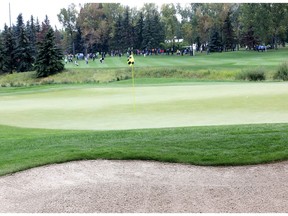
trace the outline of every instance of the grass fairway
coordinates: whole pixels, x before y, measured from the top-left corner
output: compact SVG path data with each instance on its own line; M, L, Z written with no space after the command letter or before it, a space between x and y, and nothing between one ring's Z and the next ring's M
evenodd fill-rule
M105 87L85 86L67 86L62 88L54 87L25 90L13 90L0 93L0 111L1 115L0 124L30 128L67 129L88 130L111 130L193 126L220 125L268 123L288 123L287 109L288 105L288 85L284 83L211 83L192 83L177 85L164 85L160 86L148 85L143 85L135 88L135 110L134 106L134 96L132 87L127 86L117 86L109 85Z

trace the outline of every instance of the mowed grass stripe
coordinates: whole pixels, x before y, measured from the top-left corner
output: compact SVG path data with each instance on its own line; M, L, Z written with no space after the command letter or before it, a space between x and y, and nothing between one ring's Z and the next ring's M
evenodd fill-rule
M0 126L0 175L3 175L38 166L55 163L60 163L75 160L108 159L133 160L150 160L166 162L173 162L200 165L241 165L265 163L279 161L288 159L288 124L263 124L259 125L249 125L197 127L156 129L138 130L108 131L82 131L58 130L28 129L4 126Z

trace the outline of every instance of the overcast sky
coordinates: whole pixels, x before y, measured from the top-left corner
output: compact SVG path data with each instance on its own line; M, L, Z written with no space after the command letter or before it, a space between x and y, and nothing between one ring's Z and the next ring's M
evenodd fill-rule
M69 4L74 3L77 5L82 4L89 2L106 2L113 3L118 2L124 5L128 4L132 7L137 6L140 8L144 2L137 0L130 0L126 1L122 0L103 0L99 1L91 0L0 0L0 29L3 30L5 22L9 26L10 23L9 18L9 4L10 2L11 14L11 19L12 25L17 23L17 16L22 13L25 24L30 18L32 14L36 20L37 16L40 23L45 19L45 15L47 14L51 24L54 28L55 24L58 28L62 27L58 21L57 14L59 14L61 8L67 8ZM167 2L173 2L173 0L159 0L154 3ZM148 0L147 2L153 2L153 0Z

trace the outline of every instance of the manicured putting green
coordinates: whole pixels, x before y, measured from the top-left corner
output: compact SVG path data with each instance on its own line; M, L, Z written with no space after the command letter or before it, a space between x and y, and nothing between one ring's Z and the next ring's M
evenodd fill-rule
M135 86L135 110L133 91L132 87L89 87L69 86L69 88L49 88L28 92L0 93L0 124L5 125L36 128L91 130L107 130L153 128L210 125L244 124L267 123L288 123L288 87L287 83L195 83L184 85L154 86Z

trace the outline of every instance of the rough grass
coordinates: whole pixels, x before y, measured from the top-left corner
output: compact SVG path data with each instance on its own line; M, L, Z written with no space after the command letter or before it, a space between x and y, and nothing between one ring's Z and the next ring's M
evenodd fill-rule
M265 163L279 161L288 159L288 136L287 132L288 128L288 124L263 124L259 125L245 125L198 127L173 128L159 129L134 130L112 131L83 131L61 130L28 129L4 126L0 126L0 175L3 175L38 166L55 163L60 163L75 160L108 159L133 160L149 160L190 164L219 166L220 165L241 165Z

